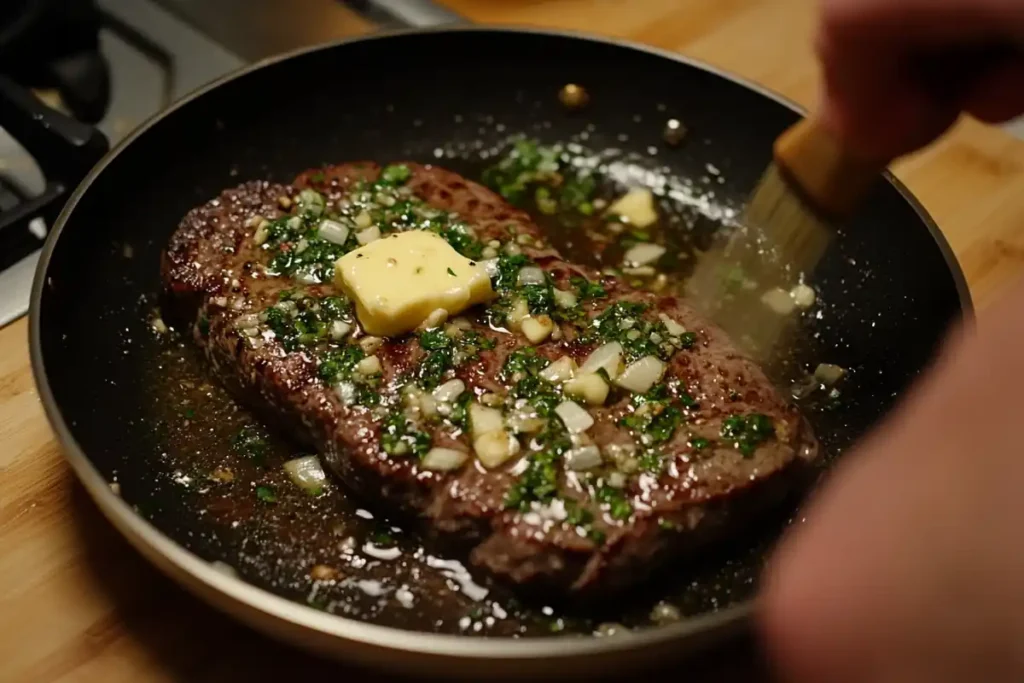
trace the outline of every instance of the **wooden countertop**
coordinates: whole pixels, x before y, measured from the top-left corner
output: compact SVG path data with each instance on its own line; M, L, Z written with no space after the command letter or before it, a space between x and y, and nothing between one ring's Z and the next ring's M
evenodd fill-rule
M52 681L289 681L294 673L344 677L347 671L276 644L237 625L185 594L141 559L106 523L65 466L43 414L28 365L26 320L21 320L0 331L0 682L48 683ZM815 10L813 0L448 0L447 5L476 21L566 27L630 39L681 52L745 76L806 105L813 104L817 70L809 48ZM931 211L959 257L979 307L983 309L1024 266L1024 143L974 122L965 122L942 144L899 165L898 174ZM728 671L712 668L702 677L688 670L688 680L751 680L743 663L732 663Z

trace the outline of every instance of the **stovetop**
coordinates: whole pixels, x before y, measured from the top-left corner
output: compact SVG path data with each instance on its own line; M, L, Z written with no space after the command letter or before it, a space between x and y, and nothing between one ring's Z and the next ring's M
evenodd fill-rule
M427 0L352 0L347 4L358 7L358 13L340 0L111 0L98 0L102 22L99 37L100 51L109 69L110 101L105 115L97 125L113 146L144 121L193 90L248 63L300 47L402 25L425 25L451 21L455 17ZM41 218L33 222L26 240L19 237L13 248L10 240L0 239L0 328L27 312L32 279L47 226ZM18 143L0 128L0 213L43 191L45 181L37 165ZM66 110L55 91L36 91L44 100Z

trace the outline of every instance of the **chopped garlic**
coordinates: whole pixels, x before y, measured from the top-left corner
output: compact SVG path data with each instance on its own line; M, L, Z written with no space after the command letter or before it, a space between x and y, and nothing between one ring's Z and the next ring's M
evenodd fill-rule
M564 356L553 362L539 372L540 377L552 383L561 383L573 378L577 368L575 361L570 356Z
M566 382L563 388L566 395L583 400L587 404L592 406L603 405L607 398L609 391L609 386L600 375L594 373L580 374Z
M522 320L520 326L525 337L533 344L537 344L542 342L549 337L554 329L554 324L551 318L545 314L535 317L530 316Z
M474 440L474 450L479 460L485 467L492 468L500 466L518 453L520 449L520 444L516 438L503 429L486 433Z

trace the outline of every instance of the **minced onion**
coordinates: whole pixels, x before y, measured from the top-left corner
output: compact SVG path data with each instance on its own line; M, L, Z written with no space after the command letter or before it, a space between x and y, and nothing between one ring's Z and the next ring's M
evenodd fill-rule
M593 373L580 374L565 382L563 389L567 396L580 399L591 406L603 405L607 398L609 391L609 386L600 375Z
M804 309L810 308L815 304L817 295L813 288L805 284L801 283L794 287L789 293L797 307Z
M549 382L556 383L564 382L570 379L574 376L576 369L576 363L570 356L564 356L552 362L539 372L539 376Z
M421 466L425 469L435 471L451 471L459 468L467 461L469 456L466 452L453 449L436 447L426 453L421 462Z
M472 403L469 407L469 415L471 428L474 436L478 437L485 434L503 429L504 423L502 412L494 408L487 407L477 403Z
M503 429L486 433L474 439L474 450L481 463L488 468L498 467L519 452L520 448L519 441L513 436Z
M372 226L356 233L356 238L360 245L366 245L380 238L381 234L378 226Z
M315 494L321 491L326 480L326 476L317 456L310 455L287 461L283 466L290 479L307 493Z
M521 320L520 326L523 333L532 344L537 344L545 340L551 335L555 328L553 321L548 315L543 314L535 317L529 316Z
M846 375L846 369L838 365L822 363L818 365L814 372L814 378L824 385L830 387L840 381Z
M478 262L481 267L482 267L489 277L495 277L498 273L498 269L499 259L495 257Z
M761 298L762 302L776 313L780 315L787 315L793 312L796 305L790 293L780 288L774 288L764 293Z
M324 219L320 224L318 228L318 236L327 241L337 245L342 245L347 241L349 234L349 228L341 223L328 219Z
M518 285L542 285L546 283L546 277L544 272L541 268L534 266L527 266L520 269L518 276Z
M666 252L666 248L657 244L649 243L640 243L635 245L625 252L624 257L624 262L634 268L652 264L662 257Z
M600 450L596 445L588 445L569 450L565 456L565 465L567 469L575 471L583 471L599 467L602 463L602 458Z
M580 369L580 374L595 373L602 368L612 380L619 375L623 351L622 345L618 342L611 342L603 345L594 350L586 360Z
M459 379L453 379L439 386L434 390L433 395L434 399L440 402L448 403L452 402L465 391L465 383Z
M635 393L646 393L660 380L665 368L664 362L654 356L645 356L628 366L615 381L617 385Z
M571 433L580 433L585 431L595 424L593 417L583 408L573 401L564 401L555 408L555 413L563 422L567 430Z
M686 328L682 325L667 315L662 312L659 317L670 336L678 337L686 333Z
M578 299L576 295L569 291L562 290L555 288L553 294L556 305L564 309L570 309L576 306Z
M336 320L332 322L330 330L330 335L333 340L340 340L350 331L351 325L344 321Z
M379 358L374 355L362 359L356 364L355 369L358 373L368 376L380 373L382 368Z

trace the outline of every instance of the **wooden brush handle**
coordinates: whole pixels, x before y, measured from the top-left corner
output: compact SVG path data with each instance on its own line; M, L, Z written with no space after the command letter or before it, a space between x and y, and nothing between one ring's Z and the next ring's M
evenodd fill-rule
M818 120L812 118L800 122L784 133L776 142L774 152L776 163L804 196L804 200L827 216L841 218L850 213L890 160L872 159L858 155L846 148L827 131ZM934 53L923 53L914 58L912 69L921 85L938 101L959 107L982 75L1001 64L1024 57L1024 45L1018 43L997 42L975 45L967 45Z
M774 154L776 163L815 209L830 217L843 217L851 212L885 167L885 163L858 157L845 148L814 117L801 121L782 134L775 143Z

